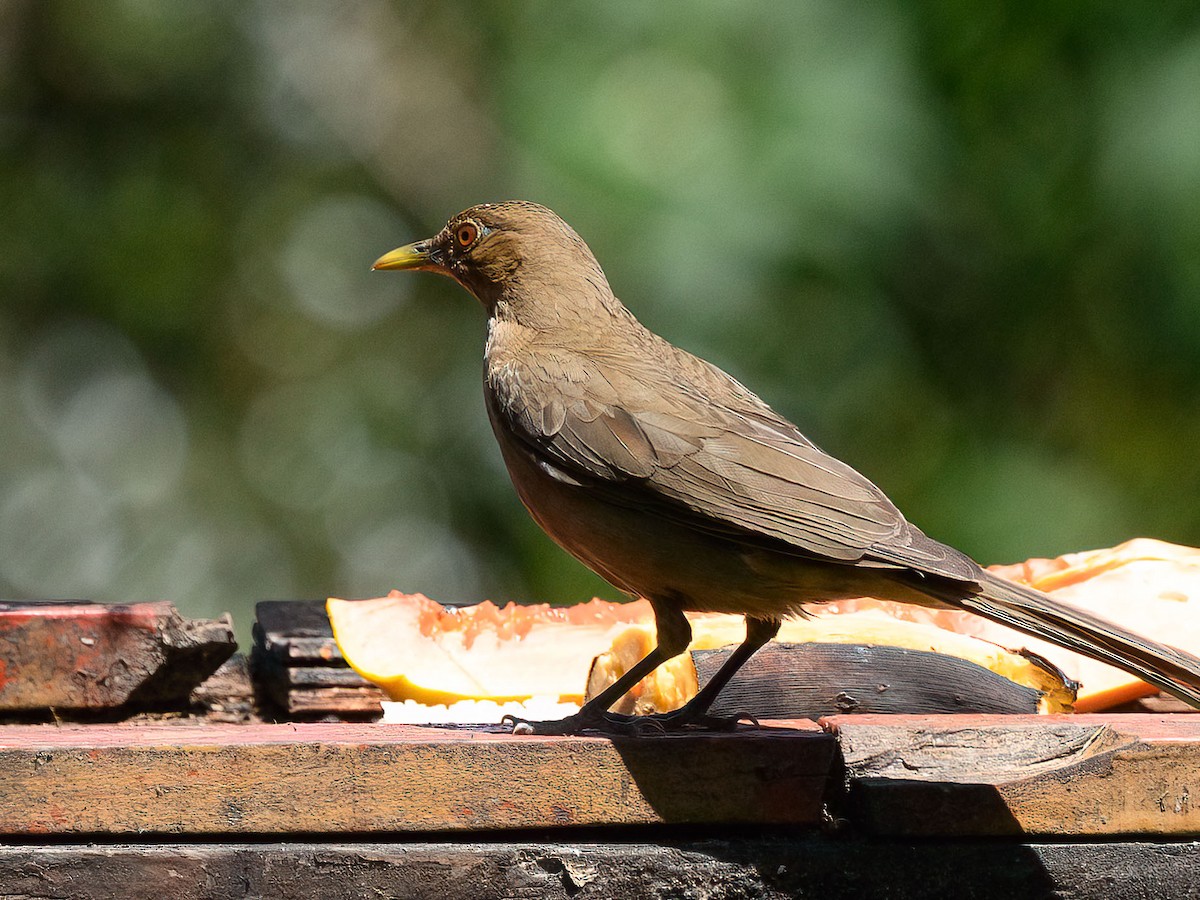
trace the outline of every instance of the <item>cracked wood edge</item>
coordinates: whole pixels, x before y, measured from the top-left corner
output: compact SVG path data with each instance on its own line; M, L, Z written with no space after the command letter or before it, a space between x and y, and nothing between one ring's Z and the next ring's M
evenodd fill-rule
M846 816L871 833L893 835L1056 835L1089 836L1127 835L1200 836L1200 716L1083 715L1048 719L1003 716L837 717L822 721L839 739L847 780Z

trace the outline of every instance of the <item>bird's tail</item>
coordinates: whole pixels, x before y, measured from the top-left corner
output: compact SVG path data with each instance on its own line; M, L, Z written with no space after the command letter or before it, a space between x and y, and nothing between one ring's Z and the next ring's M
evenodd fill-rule
M1120 626L1039 592L985 572L979 582L983 589L977 593L943 598L959 607L1119 668L1195 707L1200 708L1200 659L1185 652L1138 635Z

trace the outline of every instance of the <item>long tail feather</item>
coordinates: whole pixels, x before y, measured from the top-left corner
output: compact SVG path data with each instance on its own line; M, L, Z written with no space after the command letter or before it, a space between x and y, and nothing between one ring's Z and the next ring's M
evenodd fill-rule
M1118 625L1034 590L987 573L980 580L982 591L967 595L938 592L939 598L959 607L1124 670L1195 707L1200 708L1200 659L1188 653L1138 635Z

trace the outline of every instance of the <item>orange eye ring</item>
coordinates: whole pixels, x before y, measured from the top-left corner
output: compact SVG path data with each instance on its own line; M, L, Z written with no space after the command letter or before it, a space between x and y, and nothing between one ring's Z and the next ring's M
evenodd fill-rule
M478 239L479 233L478 227L473 222L463 222L457 226L454 235L456 241L460 248L465 249L469 248Z

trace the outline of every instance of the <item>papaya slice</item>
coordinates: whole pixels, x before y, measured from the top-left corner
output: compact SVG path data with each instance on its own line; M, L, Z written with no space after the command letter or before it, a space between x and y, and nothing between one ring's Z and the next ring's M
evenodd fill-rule
M326 609L339 647L348 663L366 679L379 685L393 700L445 705L464 700L521 701L534 697L556 697L562 702L582 702L591 658L610 646L615 635L633 622L654 618L648 602L610 603L599 599L568 607L552 607L547 604L497 606L489 601L466 607L447 607L420 594L403 594L395 590L386 597L368 600L328 599Z

